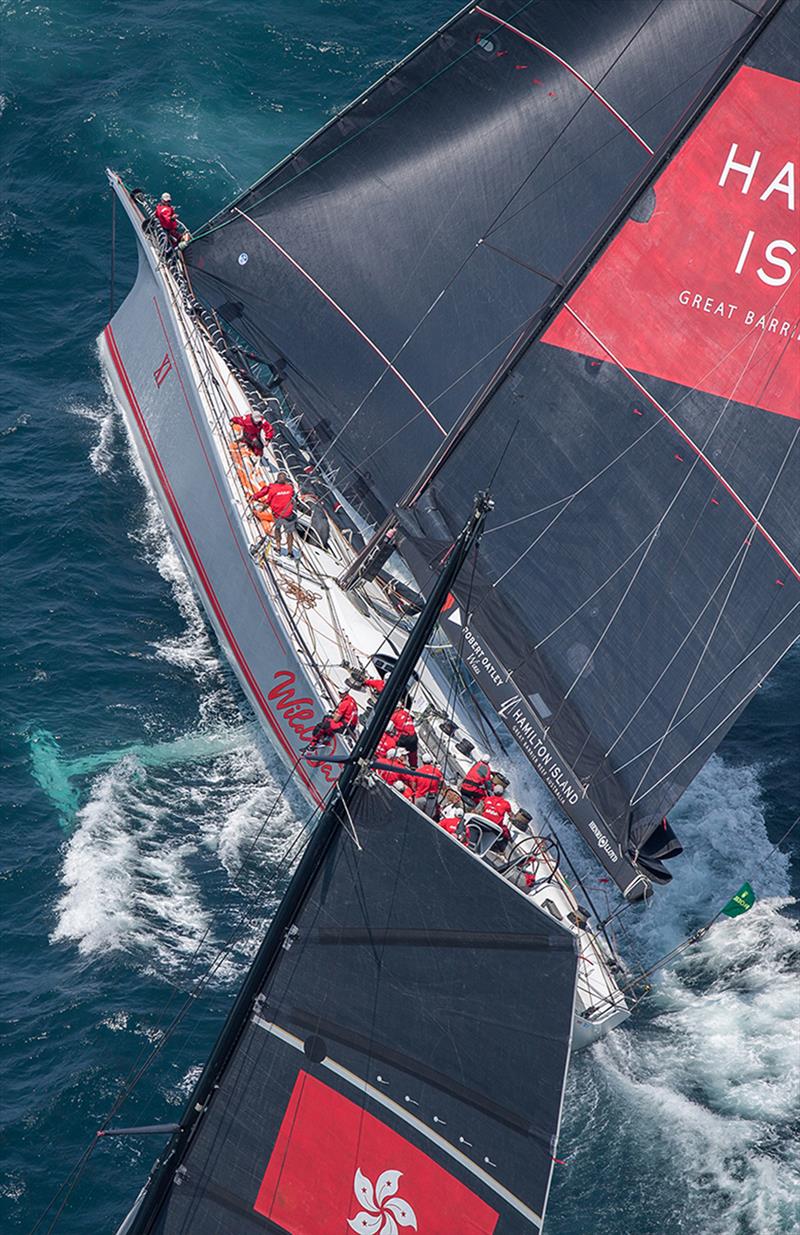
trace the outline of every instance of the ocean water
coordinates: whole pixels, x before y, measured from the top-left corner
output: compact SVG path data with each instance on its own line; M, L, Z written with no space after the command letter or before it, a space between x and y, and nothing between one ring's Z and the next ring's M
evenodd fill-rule
M259 733L212 639L128 448L125 432L100 378L94 340L108 317L110 209L102 168L109 164L154 193L168 187L189 226L199 224L450 13L440 0L379 4L374 0L115 0L53 4L3 0L4 48L0 127L5 194L0 214L3 279L0 456L5 599L2 610L2 1116L0 1231L114 1232L158 1147L151 1137L100 1142L72 1192L36 1223L194 979L212 967L204 994L122 1107L115 1123L138 1124L175 1120L281 889L286 851L304 814ZM723 922L658 983L632 1023L573 1062L547 1228L551 1235L776 1235L800 1230L798 1108L797 900L800 877L800 828L774 850L798 813L800 658L795 653L769 680L674 814L687 850L674 884L648 910L625 913L628 955L654 960L716 909L748 877L760 898L748 918ZM117 263L118 293L132 277L132 246L121 228ZM255 899L256 914L242 922L243 908Z

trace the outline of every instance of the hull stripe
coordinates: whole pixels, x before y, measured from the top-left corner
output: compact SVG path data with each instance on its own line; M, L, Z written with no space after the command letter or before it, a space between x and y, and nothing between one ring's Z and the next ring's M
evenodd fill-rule
M237 642L214 590L172 489L151 436L117 346L110 323L104 332L110 355L127 400L155 469L164 493L210 605L222 629L236 661L256 700L280 744L296 764L295 770L317 805L322 805L322 798L303 767L297 763L297 756L282 730Z

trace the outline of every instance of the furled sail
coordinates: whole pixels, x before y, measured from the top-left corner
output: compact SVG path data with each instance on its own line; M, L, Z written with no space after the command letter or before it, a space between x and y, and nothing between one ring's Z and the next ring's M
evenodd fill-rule
M551 311L580 267L759 23L759 4L722 0L490 0L467 8L202 230L185 254L194 290L257 352L276 366L345 492L359 495L376 519L387 513L439 447L444 437L514 344Z
M166 1154L170 1180L144 1224L133 1217L131 1230L172 1234L281 1231L320 1235L349 1230L366 1235L388 1235L406 1228L443 1235L457 1228L473 1235L535 1231L541 1226L551 1174L570 1046L577 963L574 935L389 788L374 784L359 787L321 865L193 1134Z
M664 819L774 665L800 635L800 239L797 208L797 118L800 113L800 3L791 0L772 11L747 55L653 185L642 194L613 240L542 336L533 338L448 443L408 512L406 550L420 573L464 513L466 498L506 451L494 492L496 505L468 598L464 586L444 622L540 773L623 888L636 862L657 879L669 878L662 861L679 847Z

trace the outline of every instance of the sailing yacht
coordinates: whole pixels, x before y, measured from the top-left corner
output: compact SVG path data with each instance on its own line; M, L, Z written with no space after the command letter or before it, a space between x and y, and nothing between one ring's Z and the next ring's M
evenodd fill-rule
M797 211L792 119L798 108L799 0L634 0L618 6L577 0L468 6L178 249L159 225L147 195L107 175L138 240L137 282L99 339L101 357L148 479L218 638L260 722L315 813L316 830L186 1111L122 1232L274 1231L397 1235L400 1228L510 1232L542 1227L571 1049L591 1043L628 1017L631 983L560 843L515 781L514 742L610 881L629 902L647 901L686 859L667 815L800 630L800 528ZM451 832L382 779L376 750L394 700L411 706L424 759L442 768L449 802L479 756L505 771L516 806L508 840L470 809ZM280 556L251 499L283 469L298 493L298 558ZM275 436L257 456L231 425L257 409L275 426ZM345 690L357 700L364 721L352 740L324 724Z

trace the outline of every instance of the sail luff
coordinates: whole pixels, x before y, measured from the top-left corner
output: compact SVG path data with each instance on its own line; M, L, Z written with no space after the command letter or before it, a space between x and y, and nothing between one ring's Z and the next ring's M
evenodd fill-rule
M435 479L446 462L484 411L496 391L531 345L541 336L610 242L627 217L634 202L657 178L673 154L700 120L745 57L749 49L781 7L785 0L771 0L771 6L766 12L756 16L759 20L743 38L739 48L731 51L731 57L688 114L685 122L660 152L649 150L651 160L641 173L604 227L591 250L583 255L578 265L555 290L553 295L527 327L449 431L446 438L398 503L400 508L411 508Z

